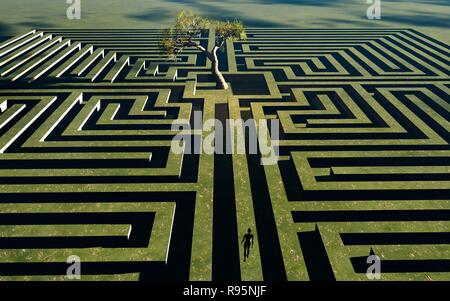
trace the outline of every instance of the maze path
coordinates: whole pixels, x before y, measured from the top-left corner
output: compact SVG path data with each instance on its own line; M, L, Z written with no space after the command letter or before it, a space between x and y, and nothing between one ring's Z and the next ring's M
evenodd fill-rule
M162 34L157 30L36 30L0 43L0 279L64 279L69 255L81 256L83 279L300 280L365 280L368 254L380 255L383 280L449 279L450 160L449 151L450 47L411 29L256 29L249 29L246 41L228 42L226 51L219 54L224 74L231 85L230 91L214 91L208 76L210 64L204 55L194 50L184 51L176 61L165 61L156 46ZM213 118L263 121L280 120L280 138L271 137L281 159L275 165L261 165L262 153L219 155L174 153L171 141L180 131L171 129L172 124L193 126L187 135L198 145L212 131L201 131L193 117L201 111L203 121ZM257 237L249 262L243 263L239 241L249 226ZM198 40L206 47L214 42L214 31L203 32ZM245 133L239 130L234 144L241 143ZM258 141L260 151L264 141Z

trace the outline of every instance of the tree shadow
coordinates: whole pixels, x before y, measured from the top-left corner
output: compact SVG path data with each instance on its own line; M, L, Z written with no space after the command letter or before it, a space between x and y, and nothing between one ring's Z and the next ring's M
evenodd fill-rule
M396 16L390 15L382 18L383 20L391 22L406 24L411 26L434 27L446 28L450 28L450 20L449 16L445 15L431 14L423 13L421 14Z
M161 22L169 19L173 19L174 17L174 13L170 10L165 8L159 7L161 8L155 8L149 11L144 12L136 14L131 14L126 17L136 19L138 20L143 21L157 21Z

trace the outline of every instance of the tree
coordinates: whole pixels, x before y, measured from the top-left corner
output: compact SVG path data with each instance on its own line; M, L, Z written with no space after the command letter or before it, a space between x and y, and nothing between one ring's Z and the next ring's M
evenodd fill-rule
M211 21L190 12L182 11L177 14L174 26L166 30L163 38L160 42L160 47L163 53L173 59L186 48L196 48L205 54L211 62L211 72L216 82L216 88L221 89L228 89L228 85L219 69L219 60L217 54L218 50L223 50L227 40L236 41L246 38L245 29L243 23L237 20L232 22L228 21ZM208 29L215 29L216 39L214 46L209 50L204 47L195 39L199 37L202 31Z

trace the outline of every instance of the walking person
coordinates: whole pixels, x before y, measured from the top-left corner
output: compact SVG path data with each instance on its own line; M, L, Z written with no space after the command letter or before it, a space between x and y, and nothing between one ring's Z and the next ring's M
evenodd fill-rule
M251 235L251 230L249 227L247 234L245 234L241 242L241 244L244 243L244 263L249 256L250 250L250 245L253 249L253 245L254 237L252 233Z

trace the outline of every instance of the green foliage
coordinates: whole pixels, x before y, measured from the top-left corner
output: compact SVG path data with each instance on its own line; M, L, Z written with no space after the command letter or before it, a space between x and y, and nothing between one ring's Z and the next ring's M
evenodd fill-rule
M245 28L242 22L238 20L234 20L233 22L227 21L219 21L215 22L215 24L216 34L219 41L219 45L221 44L220 43L227 40L236 41L241 40L246 38Z
M169 29L164 31L164 38L160 40L159 44L159 48L161 55L167 55L170 59L174 59L176 56L176 43L175 39L172 38L172 31L173 30Z
M191 12L185 11L180 11L176 17L174 28L177 34L184 35L188 37L192 37L197 36L201 33L201 31L208 28L210 23L208 19L202 17L195 14Z

